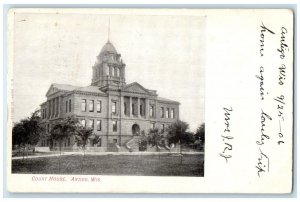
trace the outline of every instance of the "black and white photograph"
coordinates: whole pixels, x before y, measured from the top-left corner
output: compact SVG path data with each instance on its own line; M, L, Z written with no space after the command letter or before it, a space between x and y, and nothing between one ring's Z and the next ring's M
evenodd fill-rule
M137 193L200 194L290 194L294 187L294 127L294 90L294 12L293 8L263 9L149 8L12 8L7 11L7 121L4 149L7 160L4 164L8 192L14 193L110 193L133 194Z
M205 91L205 43L206 17L172 16L88 14L56 12L49 14L14 14L14 60L12 82L12 173L21 174L73 174L147 176L189 176L204 177L205 135L204 105Z

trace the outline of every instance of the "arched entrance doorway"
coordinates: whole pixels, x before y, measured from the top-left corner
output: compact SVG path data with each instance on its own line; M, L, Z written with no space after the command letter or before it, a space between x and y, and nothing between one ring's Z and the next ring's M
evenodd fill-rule
M138 124L133 124L132 129L132 133L135 137L136 136L140 135L140 128Z

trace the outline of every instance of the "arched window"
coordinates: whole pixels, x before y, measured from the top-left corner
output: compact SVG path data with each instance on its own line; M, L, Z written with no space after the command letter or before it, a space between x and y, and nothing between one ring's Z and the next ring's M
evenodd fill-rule
M111 68L112 75L110 76L115 76L115 69L116 68L112 67Z
M109 66L106 64L104 64L104 74L108 76L109 74Z
M119 77L120 77L120 72L119 68L116 67L116 76Z

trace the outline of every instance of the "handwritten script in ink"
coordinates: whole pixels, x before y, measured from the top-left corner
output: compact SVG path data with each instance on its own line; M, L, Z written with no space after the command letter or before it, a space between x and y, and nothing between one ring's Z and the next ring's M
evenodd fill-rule
M230 128L230 124L231 114L233 111L232 107L225 107L223 108L224 112L224 130L222 135L221 136L224 146L223 150L218 154L226 160L226 163L228 163L228 159L232 158L232 156L231 152L233 148L232 142L233 136L230 135L231 131Z
M273 89L266 89L265 82L271 83L270 81L266 81L266 78L270 78L264 75L268 68L273 68L275 67L259 66L257 72L255 76L259 81L258 86L259 100L262 106L260 110L261 112L259 116L260 122L260 129L258 137L256 141L257 149L257 162L255 166L258 177L263 177L263 174L268 173L270 170L271 162L266 145L273 143L272 139L277 139L277 146L284 144L284 132L282 126L284 122L285 108L286 103L285 98L284 91L281 87L285 85L285 81L287 76L286 64L285 66L284 61L286 58L286 54L289 50L286 40L286 35L288 31L283 25L279 31L280 32L275 31L262 22L259 26L260 31L259 48L259 54L263 61L267 61L264 57L269 57L269 59L273 57L279 57L282 61L282 63L278 65L278 74L273 78L277 80L277 86L272 86L272 88L276 89L276 93L281 92L275 96L268 93ZM272 55L266 56L266 50L269 49L268 54L273 51L270 47L266 46L265 41L267 40L271 41L271 37L276 40L278 39L278 47ZM277 116L271 115L265 107L269 102L267 101L273 100L276 111ZM273 121L278 122L278 131L277 136L271 133L269 129ZM281 33L278 35L275 33Z

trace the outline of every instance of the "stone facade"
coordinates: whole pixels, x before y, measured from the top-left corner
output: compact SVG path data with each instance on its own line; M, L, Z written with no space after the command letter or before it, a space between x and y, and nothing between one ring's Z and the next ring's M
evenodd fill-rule
M102 139L96 145L91 138L88 145L90 150L104 151L119 150L126 148L126 144L141 134L147 134L150 128L155 128L163 129L179 119L179 102L159 97L155 90L150 90L145 88L137 82L126 84L125 79L125 65L113 45L108 41L104 46L101 51L94 66L92 67L93 71L92 81L90 86L83 87L60 84L52 84L49 89L46 95L47 101L41 104L41 115L46 129L46 133L37 146L45 147L49 147L54 149L58 147L58 143L49 139L49 133L51 129L51 123L56 120L70 116L74 116L78 118L84 126L93 128L95 135ZM62 145L64 149L76 149L76 145L74 138L70 137L64 141Z

